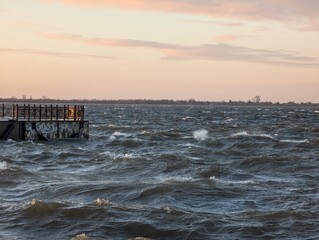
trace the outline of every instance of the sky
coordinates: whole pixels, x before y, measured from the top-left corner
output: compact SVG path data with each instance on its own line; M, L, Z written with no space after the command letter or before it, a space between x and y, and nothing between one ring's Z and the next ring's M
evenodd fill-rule
M44 96L52 98L70 99L164 99L185 100L193 98L197 100L212 101L248 101L259 94L262 101L283 102L319 102L319 0L115 0L0 0L0 97L23 96L38 98Z

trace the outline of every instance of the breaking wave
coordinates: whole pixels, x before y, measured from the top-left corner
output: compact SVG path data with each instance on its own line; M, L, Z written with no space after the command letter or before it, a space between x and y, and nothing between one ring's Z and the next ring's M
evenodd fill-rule
M242 137L247 137L260 138L269 139L274 141L278 141L279 140L275 137L269 134L262 133L258 133L252 132L243 131L241 132L235 133L231 135L231 138Z

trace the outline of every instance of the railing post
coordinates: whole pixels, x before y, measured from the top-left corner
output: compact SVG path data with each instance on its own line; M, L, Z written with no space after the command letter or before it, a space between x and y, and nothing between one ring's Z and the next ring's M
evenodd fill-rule
M2 104L2 118L4 118L4 104Z
M30 121L30 116L31 112L30 108L30 104L28 104L28 121Z
M50 118L52 122L53 114L53 108L51 103L50 109L50 113L51 111Z
M84 121L84 112L85 110L84 105L82 105L82 121Z
M77 115L77 107L78 106L74 105L74 121L76 121Z
M11 116L13 120L15 117L15 105L13 103L12 108L12 114L11 115L13 116Z
M42 111L41 107L41 103L39 106L39 121L41 121L41 109Z
M18 120L19 116L19 107L17 103L16 105L16 120Z
M58 105L56 105L56 120L58 120L58 116L59 112L58 109Z
M70 111L69 106L68 104L67 106L67 114L68 122L70 120L69 111Z
M36 117L36 105L34 104L33 108L34 120Z
M45 105L45 118L47 121L47 105Z
M66 107L67 106L63 105L63 118L64 122L66 118Z
M26 105L24 103L23 108L23 118L26 119Z

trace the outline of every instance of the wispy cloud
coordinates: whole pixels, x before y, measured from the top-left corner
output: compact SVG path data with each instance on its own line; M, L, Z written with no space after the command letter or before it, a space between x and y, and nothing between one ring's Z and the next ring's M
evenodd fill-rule
M3 53L18 53L36 55L41 55L54 57L73 58L89 58L105 60L109 60L114 59L113 57L100 55L83 54L73 53L58 52L46 51L34 49L25 49L7 48L0 48L0 52Z
M177 45L171 44L167 44L154 41L147 41L139 40L125 39L103 38L87 38L83 36L79 35L71 34L59 34L45 33L41 33L41 35L47 38L65 40L69 40L79 42L84 44L97 46L122 47L133 47L154 48L161 49L168 48L172 48L177 47Z
M203 45L192 47L182 47L176 50L172 53L167 55L167 59L186 60L198 59L209 60L232 61L244 62L248 62L261 64L276 65L296 66L303 67L318 67L319 65L316 58L298 55L291 53L283 51L277 51L257 49L250 48L244 47L232 46L228 44L203 44Z
M172 12L195 15L201 15L215 17L221 17L239 20L264 20L287 21L297 22L306 26L312 26L313 20L318 20L319 18L318 12L319 6L319 0L256 0L252 1L248 0L200 0L164 0L160 1L148 0L76 0L42 0L40 1L53 2L57 2L58 1L65 4L70 4L80 6L91 6L115 8L130 10L147 11L151 11Z
M295 29L299 31L310 32L315 32L319 31L319 20L315 21L312 21L311 24L299 26L300 27L295 27Z
M251 39L256 39L257 37L258 36L250 35L243 35L233 34L229 34L227 35L220 35L215 37L215 40L218 42L228 42L237 40L250 38Z
M232 46L228 44L204 44L197 46L186 46L174 44L170 44L152 41L125 39L95 38L90 38L79 35L67 34L56 34L44 33L43 36L53 39L65 40L77 42L88 45L104 47L117 47L140 48L146 48L156 50L164 54L165 59L176 60L212 60L248 62L264 64L283 65L317 67L319 66L316 58L298 55L297 53L290 52L279 50L276 51L272 50L266 50L235 46Z
M217 21L201 20L197 20L185 19L181 21L185 22L192 23L209 24L222 26L233 27L240 27L245 25L245 23L237 21Z

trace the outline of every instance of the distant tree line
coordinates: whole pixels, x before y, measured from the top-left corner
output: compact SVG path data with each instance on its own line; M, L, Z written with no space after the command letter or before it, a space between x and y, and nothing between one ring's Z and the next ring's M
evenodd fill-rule
M113 99L103 99L105 100L97 99L53 99L44 97L37 99L31 97L28 99L23 96L23 98L18 98L14 97L8 98L0 98L0 102L5 103L14 103L37 104L62 104L60 103L78 104L82 103L83 104L143 104L174 105L212 105L210 104L217 105L319 105L319 103L313 103L309 102L303 103L296 103L292 101L285 103L281 103L277 102L275 103L268 101L261 101L261 97L257 96L246 102L244 101L235 101L231 100L227 101L199 101L192 98L188 100L180 100L162 99L158 100L150 99L121 99L117 100Z

